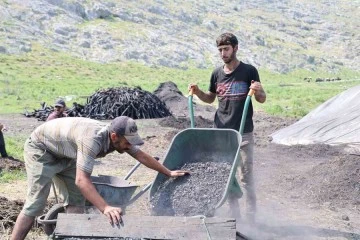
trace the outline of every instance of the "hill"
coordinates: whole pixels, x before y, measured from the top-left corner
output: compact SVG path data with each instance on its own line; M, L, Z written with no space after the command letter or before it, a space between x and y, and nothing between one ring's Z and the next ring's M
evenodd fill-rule
M236 34L239 40L239 58L260 68L281 73L286 73L299 68L316 71L336 72L340 69L346 68L357 71L360 67L360 39L359 30L360 26L359 1L347 0L324 0L317 2L306 0L281 0L227 1L223 4L213 0L201 0L169 1L155 0L149 1L141 0L137 1L111 0L102 1L86 0L1 0L0 5L0 53L13 55L32 51L35 44L56 51L60 51L87 60L105 63L121 61L135 61L151 66L164 66L185 69L189 67L208 68L220 64L214 39L223 32L230 31Z

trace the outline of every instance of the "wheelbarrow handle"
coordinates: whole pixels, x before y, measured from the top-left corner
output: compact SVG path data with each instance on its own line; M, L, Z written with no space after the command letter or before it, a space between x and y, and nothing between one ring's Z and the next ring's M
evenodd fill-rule
M255 94L255 90L254 89L250 89L247 95L251 97Z
M188 101L189 114L190 118L191 128L194 128L195 127L194 118L193 101L193 88L190 88L189 92Z
M194 89L192 88L190 88L189 93L190 96L193 96L194 92Z
M255 91L254 89L250 89L248 93L245 101L244 106L242 117L240 125L240 130L239 128L240 135L243 135L245 124L246 116L248 111L248 107L252 97L255 93Z

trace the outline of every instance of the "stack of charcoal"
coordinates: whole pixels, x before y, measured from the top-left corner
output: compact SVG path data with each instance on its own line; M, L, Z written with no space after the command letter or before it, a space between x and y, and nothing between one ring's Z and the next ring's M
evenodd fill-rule
M88 97L87 102L84 106L77 103L73 103L73 107L65 111L69 117L86 117L94 119L104 120L113 119L118 116L127 116L136 119L147 119L168 117L172 115L166 106L164 102L160 100L157 96L140 88L116 87L118 88L112 88L100 90ZM43 102L41 109L36 110L32 113L25 111L24 115L27 117L34 117L41 121L45 121L50 113L55 109L51 106L49 107Z
M164 102L161 101L158 97L151 93L143 90L140 88L117 87L119 88L111 88L104 90L100 90L98 91L87 99L87 103L84 110L86 117L97 119L113 119L118 116L127 116L136 119L142 119L163 118L171 115Z
M27 117L34 117L38 119L40 121L46 121L46 120L48 116L54 109L52 106L46 106L48 105L45 102L41 103L41 108L37 110L34 110L34 112L29 112L26 108L24 114Z
M45 102L41 103L41 108L37 110L35 108L34 112L30 112L27 110L25 110L24 115L27 117L34 117L38 119L40 121L46 121L46 120L51 112L52 113L55 109L53 106L46 106L48 105ZM66 109L65 112L69 117L82 117L84 114L84 106L75 102L74 101L73 106L74 107Z

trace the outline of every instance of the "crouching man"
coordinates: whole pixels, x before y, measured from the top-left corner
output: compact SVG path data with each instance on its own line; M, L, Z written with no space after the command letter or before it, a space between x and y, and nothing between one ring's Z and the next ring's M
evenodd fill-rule
M148 154L138 148L144 143L137 131L137 126L134 120L128 117L121 116L116 118L108 125L102 122L86 118L60 118L44 123L35 129L25 143L24 154L28 184L27 196L23 209L18 217L12 233L11 240L17 240L24 239L32 227L35 217L43 213L53 180L59 189L66 189L68 193L62 193L65 198L66 213L82 213L85 205L85 198L109 218L110 223L118 224L121 220L122 208L110 206L98 193L90 178L94 165L95 159L107 155L115 150L120 153L126 152L146 166L170 177L176 177L185 175L187 171L171 171L165 167Z

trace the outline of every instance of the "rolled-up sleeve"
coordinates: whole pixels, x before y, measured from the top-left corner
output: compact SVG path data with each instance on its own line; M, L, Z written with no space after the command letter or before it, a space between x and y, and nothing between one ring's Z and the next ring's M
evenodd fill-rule
M93 140L95 139L83 139L77 143L78 148L77 153L77 167L86 172L91 174L93 170L94 164L98 154L101 150L102 148L101 144L96 141Z
M129 149L131 150L126 151L127 153L133 157L134 157L137 152L139 152L140 148L137 146L133 146Z

